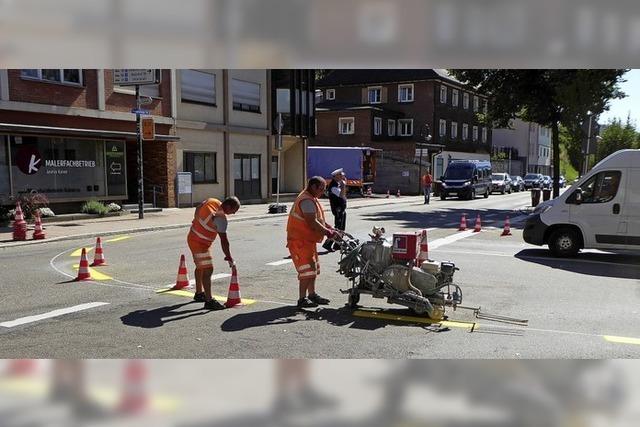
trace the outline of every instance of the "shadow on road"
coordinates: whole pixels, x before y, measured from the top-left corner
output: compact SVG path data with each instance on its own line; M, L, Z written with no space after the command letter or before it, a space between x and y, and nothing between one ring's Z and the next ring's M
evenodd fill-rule
M157 308L150 310L136 310L121 317L121 320L124 325L145 328L158 328L170 322L181 320L191 317L207 314L209 310L203 310L201 303L198 303L198 308L189 310L177 310L181 307L191 304L191 302Z
M404 226L410 228L458 228L463 214L466 214L467 224L467 228L473 228L478 214L481 216L482 225L489 225L502 228L507 217L513 218L525 213L517 210L503 209L484 209L462 208L454 208L445 210L416 212L409 210L402 210L362 214L360 218L370 221L379 221L383 223L403 223ZM524 228L524 221L511 222L511 229L520 229Z
M575 258L559 258L553 257L547 249L524 249L516 254L515 257L524 261L530 262L556 269L592 276L609 277L640 280L640 256L628 254L614 253L599 253L587 252L581 253Z

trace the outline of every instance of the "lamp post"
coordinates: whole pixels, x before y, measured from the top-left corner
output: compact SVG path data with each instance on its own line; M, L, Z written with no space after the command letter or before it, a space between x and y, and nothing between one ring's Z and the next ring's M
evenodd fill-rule
M592 119L593 115L591 111L587 111L587 115L589 116L587 143L584 162L583 171L583 175L587 174L590 147L590 143L592 126Z
M422 155L423 151L422 147L422 143L418 143L419 148L420 152L419 159L419 177L418 181L419 185L418 194L420 194L422 189ZM425 123L422 128L420 134L421 139L422 139L428 143L432 138L429 125Z

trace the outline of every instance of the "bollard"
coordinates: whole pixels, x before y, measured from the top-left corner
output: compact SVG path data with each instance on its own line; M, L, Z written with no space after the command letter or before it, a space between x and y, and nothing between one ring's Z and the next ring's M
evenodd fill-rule
M531 191L531 206L535 208L540 202L540 196L541 190L536 188L532 188Z
M551 196L552 189L543 189L542 192L543 197L543 201L546 201L550 200Z

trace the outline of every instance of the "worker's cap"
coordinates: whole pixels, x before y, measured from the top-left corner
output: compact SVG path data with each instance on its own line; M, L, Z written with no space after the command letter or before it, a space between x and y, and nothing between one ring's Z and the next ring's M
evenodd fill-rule
M343 168L341 168L334 170L331 174L332 176L336 176L340 174L343 174L344 172Z

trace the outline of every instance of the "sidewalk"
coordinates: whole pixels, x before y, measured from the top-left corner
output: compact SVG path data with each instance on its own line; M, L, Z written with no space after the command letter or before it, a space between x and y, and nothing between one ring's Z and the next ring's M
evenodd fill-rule
M46 239L40 240L12 241L12 228L6 227L0 228L0 248L37 244L41 244L54 241L92 238L103 236L143 232L190 227L195 208L170 208L158 213L146 213L143 220L138 220L138 214L128 214L114 217L85 219L73 221L48 222L44 225ZM379 205L403 204L421 201L423 196L404 196L399 198L393 197L387 199L382 196L378 196L371 198L349 199L349 210ZM243 205L236 215L229 216L229 222L243 221L286 216L289 213L279 214L267 214L270 202L266 204ZM326 212L330 212L328 199L320 199ZM31 239L33 224L29 224L28 238ZM287 213L291 209L292 203L282 203L287 205Z

